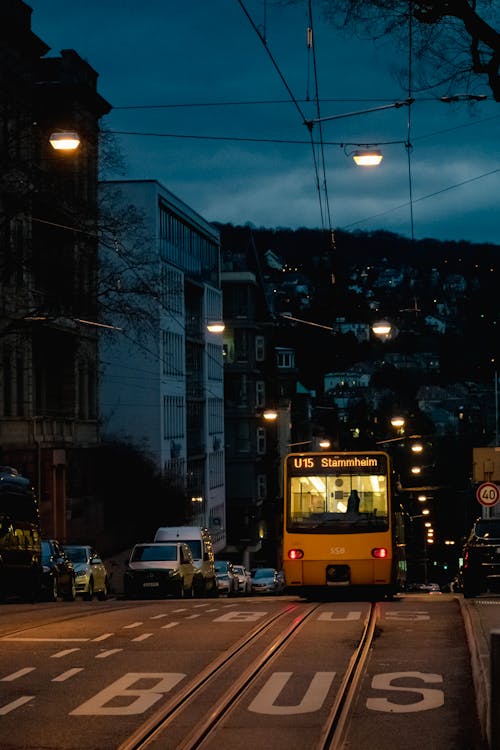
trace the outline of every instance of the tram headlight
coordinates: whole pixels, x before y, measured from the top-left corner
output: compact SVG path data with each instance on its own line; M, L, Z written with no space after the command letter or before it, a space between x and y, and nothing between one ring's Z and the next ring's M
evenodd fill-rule
M372 557L379 559L383 559L388 557L388 552L387 548L372 548L371 553Z
M303 558L304 556L304 551L298 548L293 548L288 551L288 558L291 560L298 560Z

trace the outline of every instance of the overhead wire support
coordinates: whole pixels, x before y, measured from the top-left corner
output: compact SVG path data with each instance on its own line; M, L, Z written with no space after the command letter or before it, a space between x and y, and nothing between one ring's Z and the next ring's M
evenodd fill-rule
M317 123L320 123L333 120L346 118L394 108L400 108L404 106L409 106L415 102L414 98L409 97L405 100L395 102L377 107L329 116L310 119L305 121L306 126L310 129Z

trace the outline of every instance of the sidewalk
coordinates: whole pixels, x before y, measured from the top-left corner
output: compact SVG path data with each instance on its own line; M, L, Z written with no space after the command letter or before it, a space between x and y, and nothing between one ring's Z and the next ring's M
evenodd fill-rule
M461 596L457 596L461 609L469 648L478 715L483 734L487 740L490 750L500 750L500 734L497 726L492 734L491 719L491 652L492 632L500 630L500 597L489 595L484 596L466 600ZM496 694L500 689L500 685L496 688Z

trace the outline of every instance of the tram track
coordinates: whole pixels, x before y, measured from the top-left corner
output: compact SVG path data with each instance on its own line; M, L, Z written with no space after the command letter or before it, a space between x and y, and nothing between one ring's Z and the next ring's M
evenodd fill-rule
M20 637L3 636L0 671L2 732L5 748L25 747L70 748L85 747L106 750L209 750L271 747L276 750L298 747L310 750L343 750L347 747L377 747L389 749L403 744L410 750L428 746L485 750L471 707L475 696L467 680L469 659L466 642L457 641L459 609L454 599L406 597L391 602L346 601L318 602L268 598L181 606L162 602L77 606L71 611L62 605L38 612L42 621L29 623L24 619L3 628ZM44 723L45 740L40 743L40 716ZM50 610L54 615L46 631L44 622ZM26 608L27 616L36 615L36 609Z
M200 747L208 736L215 731L233 707L235 701L239 699L260 673L285 646L292 636L310 617L319 608L320 604L301 605L291 604L255 628L228 651L209 665L177 695L144 724L119 745L118 750L144 750L153 746L169 728L178 715L189 706L192 699L198 692L210 685L220 676L222 671L234 666L237 660L252 647L258 645L274 626L283 619L287 620L285 626L280 628L278 635L268 644L263 652L254 657L230 688L221 695L213 705L210 713L196 724L191 732L181 743L176 745L176 750L193 750Z
M323 733L315 750L341 750L346 735L349 713L357 692L359 684L364 672L365 667L374 638L379 609L379 604L371 603L370 610L365 623L365 627L357 647L353 653L342 681Z
M162 741L182 712L191 710L193 697L202 691L213 686L214 681L222 676L224 670L235 667L242 655L252 647L261 646L246 666L240 668L237 678L225 681L231 686L212 701L210 710L204 715L193 721L192 729L175 746L177 750L200 750L211 741L216 741L218 732L229 715L242 702L247 691L255 685L257 678L270 668L275 658L282 654L292 639L306 624L321 605L317 603L306 605L293 605L275 615L249 633L226 654L213 662L176 696L118 746L117 750L152 750L165 746ZM372 602L361 635L350 658L331 709L314 750L341 750L347 731L349 713L362 677L374 638L379 606ZM262 647L263 639L279 623L281 628L266 645Z

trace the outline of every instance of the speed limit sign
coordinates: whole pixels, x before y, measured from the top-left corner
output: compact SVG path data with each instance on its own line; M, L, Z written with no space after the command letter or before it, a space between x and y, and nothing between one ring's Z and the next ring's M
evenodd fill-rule
M486 507L491 507L497 504L500 499L500 489L496 484L489 482L483 482L477 488L476 493L476 497L480 504Z

